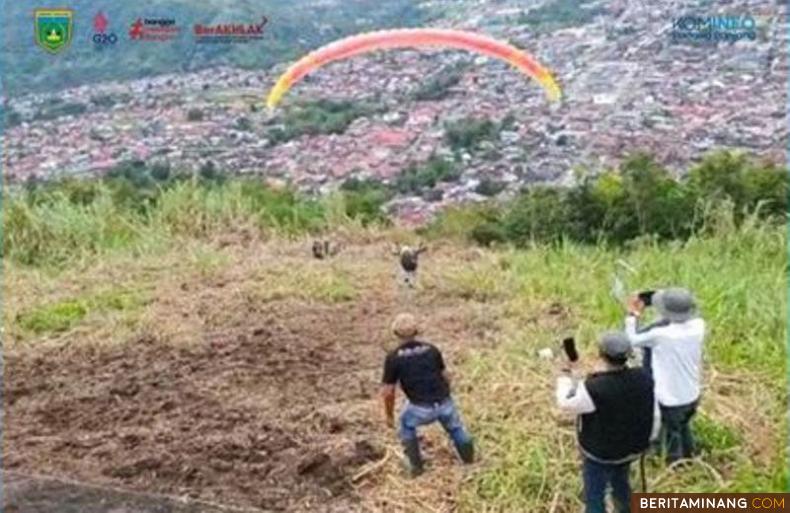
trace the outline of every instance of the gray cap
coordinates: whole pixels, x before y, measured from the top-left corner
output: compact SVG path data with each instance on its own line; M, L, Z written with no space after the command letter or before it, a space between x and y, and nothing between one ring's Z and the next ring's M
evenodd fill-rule
M653 303L662 317L672 322L682 323L692 318L696 317L696 304L693 296L688 290L681 288L671 288L657 291L653 299Z
M611 331L603 334L599 342L599 349L602 354L610 358L617 359L625 359L630 355L632 347L628 337L622 332Z

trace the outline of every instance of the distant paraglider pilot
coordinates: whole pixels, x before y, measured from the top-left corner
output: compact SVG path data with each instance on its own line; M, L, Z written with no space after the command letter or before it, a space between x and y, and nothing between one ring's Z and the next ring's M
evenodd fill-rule
M314 240L312 247L312 251L314 258L319 259L323 259L325 256L325 244L318 240Z
M395 388L399 384L407 399L399 420L399 436L403 446L411 476L415 477L422 473L423 465L416 428L438 421L452 440L459 456L464 463L471 463L474 459L474 446L472 438L465 429L450 392L450 381L441 352L431 344L418 340L419 328L414 316L402 313L393 321L392 330L400 344L386 355L382 383L382 397L388 426L394 427Z
M402 281L410 288L414 288L416 284L418 266L419 262L419 256L428 249L424 245L420 244L418 248L413 248L409 246L402 246L397 253L399 260L402 273Z
M331 244L329 240L314 240L312 247L312 251L314 258L319 259L330 258L328 257L335 256L340 250L339 244Z

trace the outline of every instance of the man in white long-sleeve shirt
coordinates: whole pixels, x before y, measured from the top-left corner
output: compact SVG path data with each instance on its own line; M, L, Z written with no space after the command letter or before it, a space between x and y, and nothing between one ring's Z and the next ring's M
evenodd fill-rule
M705 335L705 322L697 315L695 302L691 293L685 289L674 288L657 291L651 300L660 315L660 320L644 329L638 329L638 320L646 305L636 296L629 301L629 313L625 322L626 333L633 347L647 348L649 356L648 364L653 376L656 388L655 393L661 409L663 440L669 463L694 455L694 442L690 423L696 411L701 392L702 349Z
M599 343L599 353L603 369L592 374L580 383L570 376L571 368L562 369L569 375L558 377L556 396L558 406L563 410L578 415L577 431L579 444L583 457L583 476L586 513L605 513L605 491L610 484L617 513L628 513L630 509L630 495L629 470L631 462L638 458L649 446L650 439L656 435L659 427L653 380L644 369L627 367L627 361L632 347L627 337L622 332L611 332L603 335Z

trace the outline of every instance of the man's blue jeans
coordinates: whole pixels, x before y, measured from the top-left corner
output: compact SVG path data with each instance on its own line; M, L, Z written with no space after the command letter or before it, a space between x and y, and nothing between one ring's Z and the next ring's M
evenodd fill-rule
M613 499L616 513L629 513L631 492L629 476L630 463L615 465L604 464L593 461L585 456L583 460L583 470L584 492L586 508L584 513L606 513L605 502L606 487L611 484Z
M444 401L431 406L416 405L407 402L400 416L400 437L402 441L417 439L417 427L438 421L457 446L462 445L471 441L471 437L465 430L456 407L451 397Z

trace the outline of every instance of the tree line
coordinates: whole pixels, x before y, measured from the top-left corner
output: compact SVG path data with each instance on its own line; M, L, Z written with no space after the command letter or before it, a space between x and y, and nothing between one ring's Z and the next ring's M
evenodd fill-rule
M587 243L602 241L620 244L648 235L661 240L683 240L699 232L704 226L710 210L724 204L731 208L735 223L740 223L750 214L772 221L785 222L787 213L788 170L773 163L760 161L744 153L720 151L709 154L678 179L649 154L637 153L625 160L619 168L598 173L578 172L575 185L569 187L538 185L526 187L511 200L504 202L488 202L448 209L437 218L430 229L437 233L452 233L463 236L479 244L508 243L524 246L532 242L551 242L567 239Z
M330 231L345 219L366 226L386 226L391 223L385 205L398 194L455 178L455 167L435 160L408 170L389 184L373 179L348 179L331 197L320 199L303 195L290 188L272 188L259 178L230 176L209 162L194 173L174 171L165 163L126 162L97 179L66 178L55 181L31 181L10 191L3 204L3 255L30 264L63 260L73 255L128 243L149 232L167 235L211 236L246 223L263 231L274 229L292 235ZM597 173L579 172L575 186L530 185L508 199L492 197L483 202L462 204L442 210L430 224L420 230L427 236L460 237L480 245L504 244L525 247L534 242L571 241L620 245L647 235L661 241L684 240L702 231L715 209L726 205L735 224L757 217L770 222L785 223L787 216L788 170L737 152L711 153L678 179L648 154L635 154L618 168ZM485 182L479 186L494 195L500 188L498 184Z

